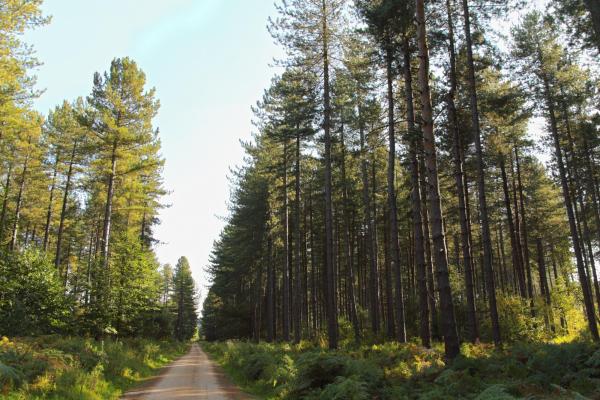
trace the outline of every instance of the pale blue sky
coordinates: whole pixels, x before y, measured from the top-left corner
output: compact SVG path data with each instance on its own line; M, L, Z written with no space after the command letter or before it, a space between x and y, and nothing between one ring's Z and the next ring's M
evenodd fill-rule
M162 224L156 230L157 238L165 242L156 249L161 262L174 264L180 255L187 255L194 270L194 275L204 293L206 282L203 270L207 263L213 241L217 238L224 223L217 217L226 215L230 187L226 178L230 167L241 163L243 154L238 139L249 139L252 130L250 106L259 99L275 71L268 66L279 52L266 30L267 17L275 14L272 0L46 0L42 9L53 17L51 24L27 35L25 40L35 46L39 58L45 64L37 71L39 87L47 90L35 105L38 110L45 113L64 99L70 100L90 94L93 72L106 70L114 57L131 56L147 74L149 86L155 86L162 106L155 124L160 127L165 160L165 187L174 192L164 200L173 206L161 213Z

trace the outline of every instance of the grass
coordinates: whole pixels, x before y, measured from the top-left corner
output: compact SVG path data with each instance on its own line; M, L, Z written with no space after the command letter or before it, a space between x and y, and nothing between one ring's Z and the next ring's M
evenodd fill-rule
M337 351L329 351L317 345L306 342L295 345L226 341L228 342L202 343L203 347L225 370L242 389L262 399L342 399L346 400L389 399L471 399L482 400L541 399L600 399L600 347L585 340L566 343L517 343L498 350L487 344L463 344L462 355L449 365L444 362L442 346L438 344L432 349L426 349L415 343L350 346Z
M124 391L141 383L145 378L155 375L159 369L183 353L188 349L188 344L168 341L160 342L142 339L107 340L101 341L76 337L46 336L47 337L9 339L5 337L0 338L0 399L17 400L59 399L64 400L93 400L118 399Z

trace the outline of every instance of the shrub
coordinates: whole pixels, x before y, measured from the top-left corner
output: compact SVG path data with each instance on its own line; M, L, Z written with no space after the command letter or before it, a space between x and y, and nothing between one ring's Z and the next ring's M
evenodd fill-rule
M0 326L3 330L0 334L9 335L32 335L53 333L64 329L70 317L70 304L68 299L64 294L64 288L55 266L41 253L30 249L22 253L9 253L0 255L0 291L3 295L0 300Z

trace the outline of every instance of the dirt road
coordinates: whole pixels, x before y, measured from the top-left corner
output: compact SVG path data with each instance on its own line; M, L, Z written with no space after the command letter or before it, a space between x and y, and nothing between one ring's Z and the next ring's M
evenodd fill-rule
M210 360L197 344L194 344L188 354L180 358L168 367L164 369L162 373L141 387L133 390L123 396L122 400L165 400L200 399L223 400L245 400L251 398L241 392L227 380L222 370Z

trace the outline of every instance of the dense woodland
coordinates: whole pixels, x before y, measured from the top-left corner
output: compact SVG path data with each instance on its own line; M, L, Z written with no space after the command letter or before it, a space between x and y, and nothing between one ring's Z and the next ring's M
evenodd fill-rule
M108 335L189 339L196 330L196 291L187 259L183 256L174 268L159 265L153 249L156 240L153 235L165 191L162 179L163 160L158 130L152 122L160 107L154 89L147 88L145 74L135 62L128 58L115 59L106 72L90 76L90 93L77 99L59 104L45 116L34 110L33 100L43 93L35 86L34 70L39 64L31 47L23 41L22 35L26 30L41 27L51 21L40 10L42 0L1 0L0 5L0 228L0 335L19 336L59 333L103 337Z
M254 109L256 134L245 144L246 162L233 173L229 219L219 239L215 242L209 270L213 282L203 306L202 331L208 340L236 338L297 343L305 339L320 341L333 349L350 342L416 341L427 347L442 340L449 360L460 354L460 343L484 341L499 344L520 340L547 340L568 334L598 341L600 294L596 265L600 246L600 65L600 3L596 0L558 0L535 2L460 0L285 0L277 3L278 14L268 22L268 30L287 55L276 62L281 70Z

